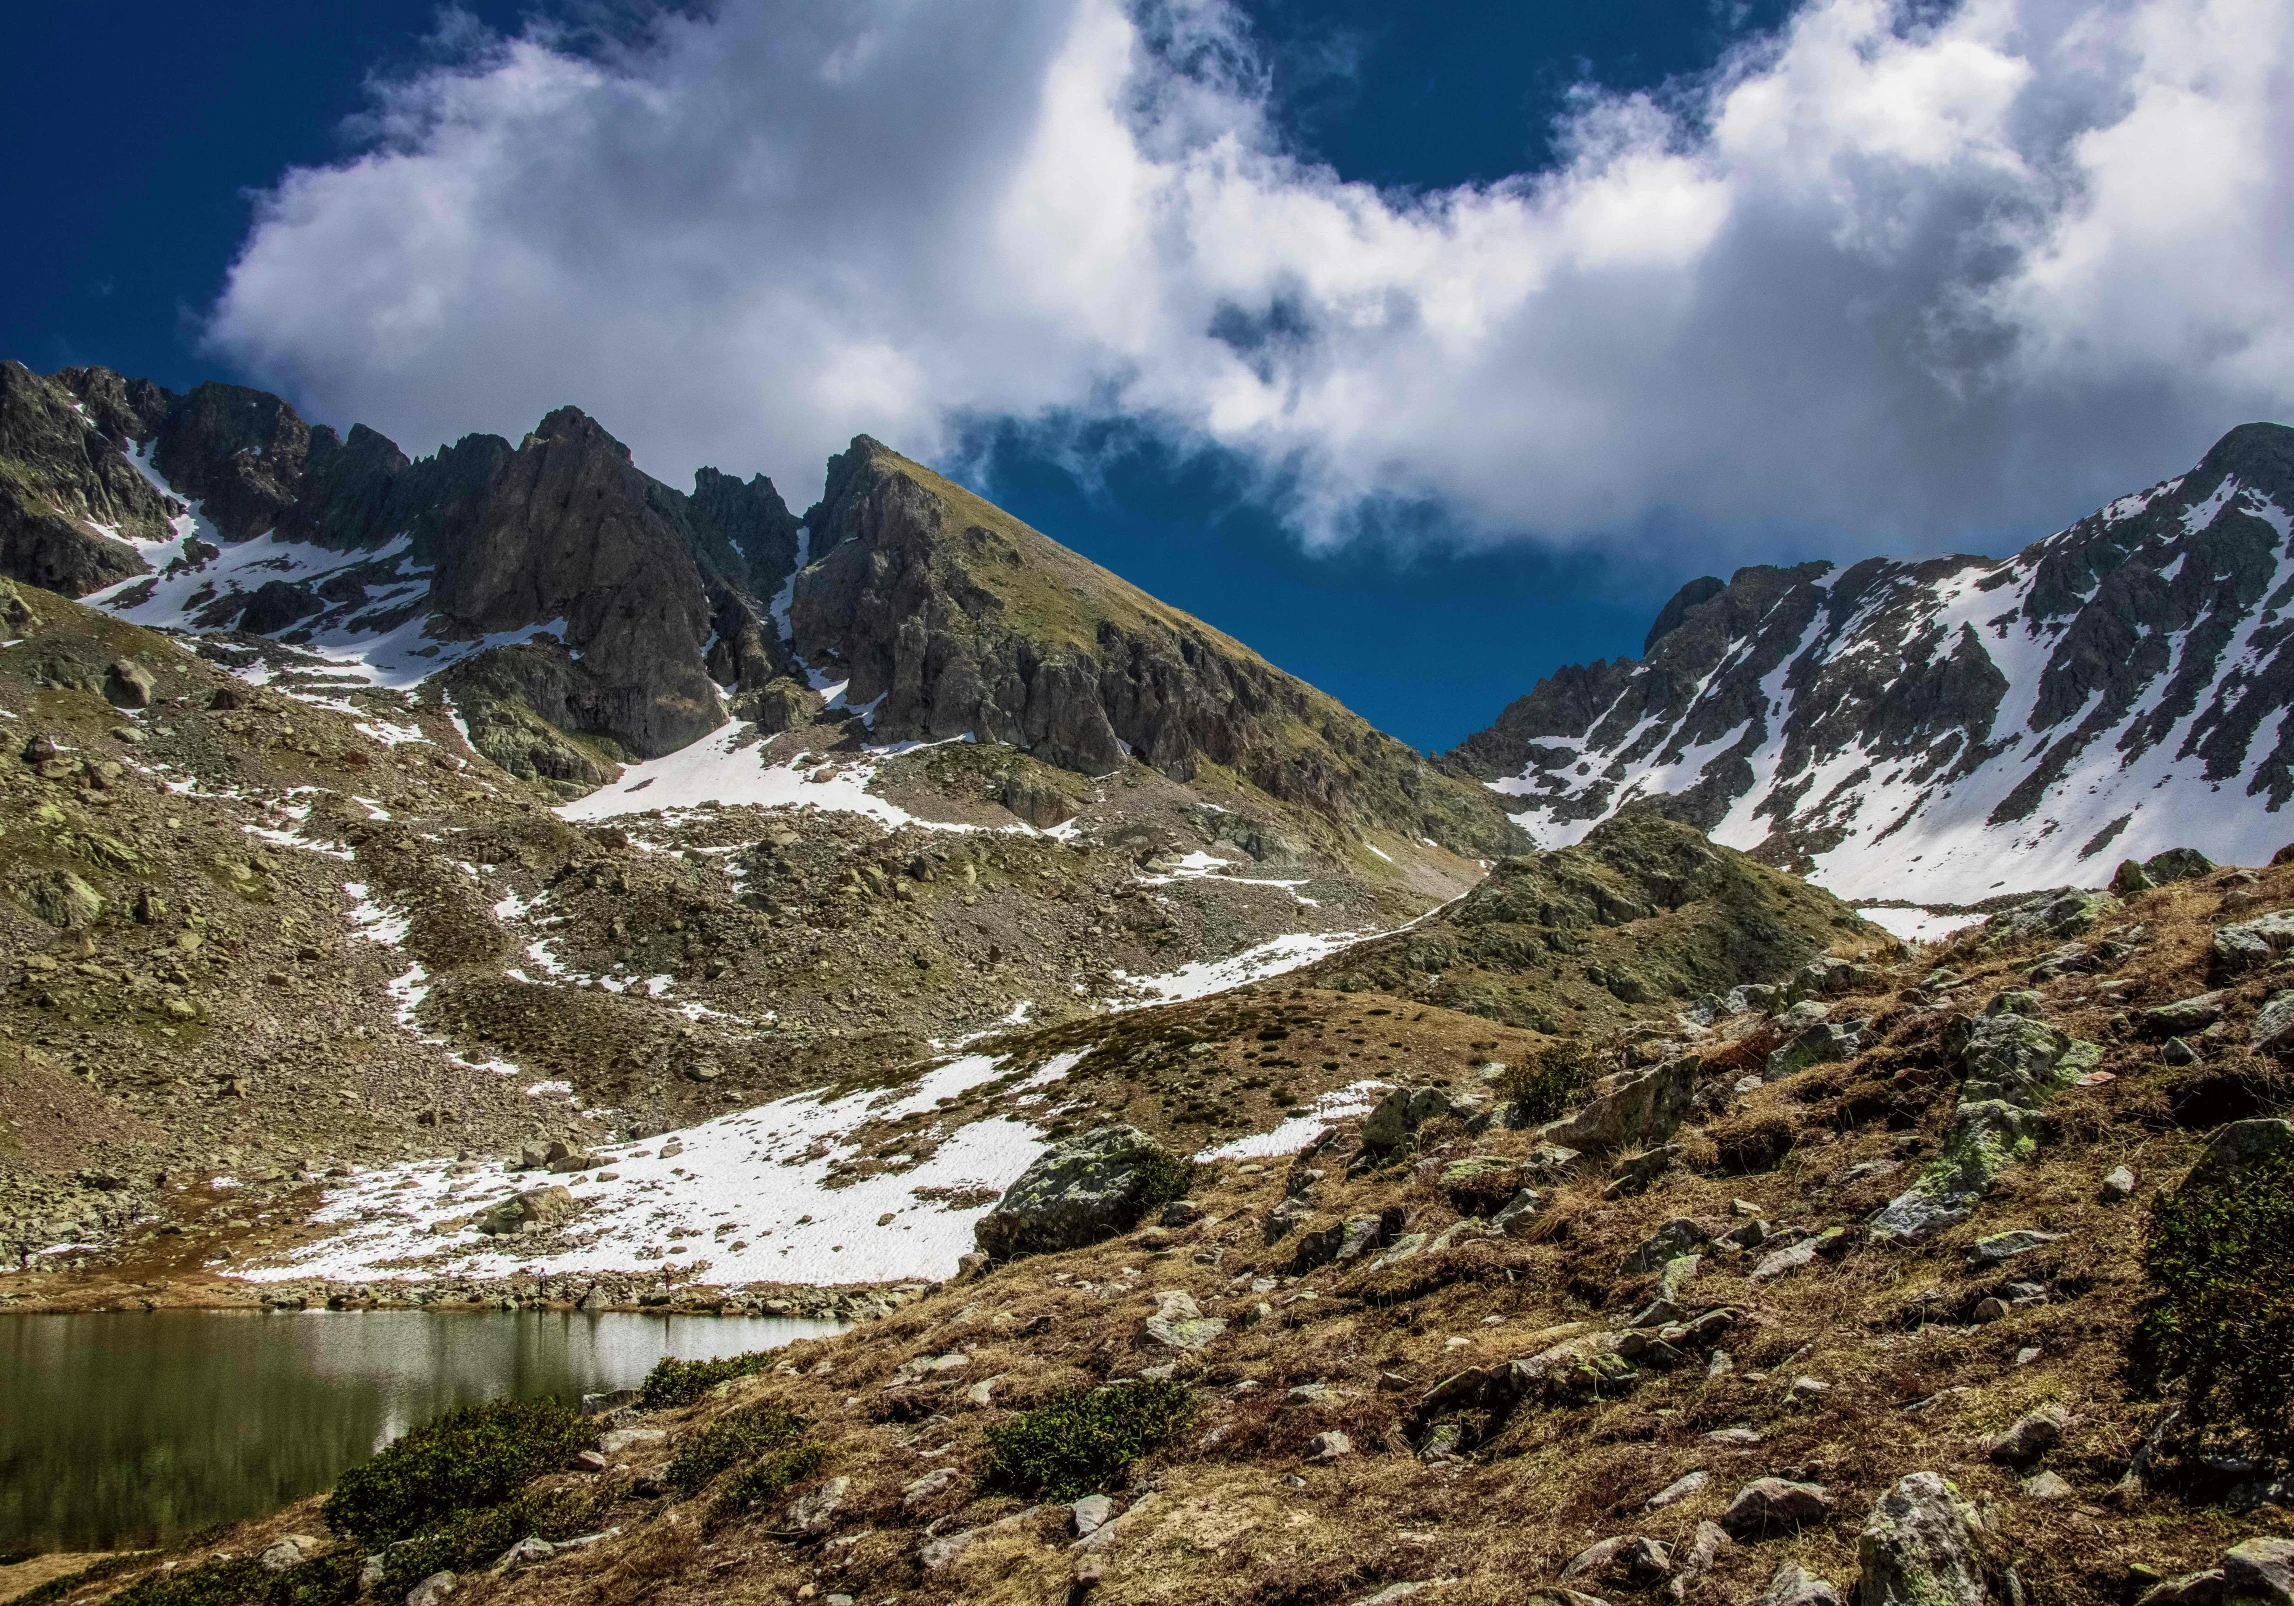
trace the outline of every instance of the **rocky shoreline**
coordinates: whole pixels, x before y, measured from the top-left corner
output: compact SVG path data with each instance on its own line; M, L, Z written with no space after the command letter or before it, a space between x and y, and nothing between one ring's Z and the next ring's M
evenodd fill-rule
M109 1311L179 1309L302 1311L306 1310L547 1311L806 1319L851 1324L882 1318L938 1289L936 1282L823 1286L764 1284L663 1288L658 1273L606 1272L590 1274L411 1280L347 1284L316 1278L261 1285L221 1278L139 1281L89 1274L23 1273L0 1277L0 1313L80 1314Z

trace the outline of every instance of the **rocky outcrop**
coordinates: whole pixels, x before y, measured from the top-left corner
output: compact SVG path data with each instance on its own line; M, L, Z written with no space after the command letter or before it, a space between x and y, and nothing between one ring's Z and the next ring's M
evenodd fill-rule
M1691 581L1661 612L1640 657L1559 669L1456 750L1453 759L1502 790L1540 841L1566 841L1638 798L1849 895L1969 905L1995 895L2006 864L2016 887L2104 884L2130 851L2141 859L2123 885L2183 877L2206 859L2259 864L2294 831L2279 814L2294 797L2294 737L2275 721L2294 693L2294 635L2270 623L2284 603L2287 515L2294 507L2294 428L2256 423L2230 431L2190 473L2124 498L2003 561L1971 556L1756 568Z
M973 738L1011 744L1063 768L1104 775L1134 758L1181 782L1209 763L1235 770L1275 797L1333 816L1431 838L1459 852L1485 855L1517 849L1521 840L1490 799L1209 626L1160 603L975 496L864 436L831 463L823 502L805 515L819 556L797 578L791 615L797 650L809 661L849 673L848 702L872 707L875 733L891 739Z
M1332 986L1383 989L1542 1031L1643 1011L1669 1014L1703 995L1719 998L1740 986L1781 984L1797 976L1835 943L1875 949L1893 942L1830 895L1707 840L1692 827L1643 808L1604 822L1571 848L1503 859L1457 904L1404 933L1361 945L1319 967ZM1661 1114L1640 1120L1645 1130L1668 1129ZM1661 1090L1654 1082L1640 1091L1654 1099Z
M679 748L724 722L724 708L701 662L711 615L696 562L668 523L648 508L647 479L634 468L627 449L578 410L563 407L546 418L513 455L473 523L440 531L430 598L442 616L476 633L512 632L558 622L594 692L592 729L611 736L642 757Z
M165 501L116 446L83 418L69 389L14 362L0 362L0 576L75 596L146 571L144 559L117 534L148 541L165 540L171 533Z

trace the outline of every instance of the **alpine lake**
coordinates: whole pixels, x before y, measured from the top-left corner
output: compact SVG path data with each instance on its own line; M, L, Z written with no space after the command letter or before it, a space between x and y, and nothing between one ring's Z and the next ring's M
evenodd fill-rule
M257 1515L331 1486L338 1475L409 1429L453 1407L503 1397L552 1397L577 1406L582 1395L636 1386L662 1358L702 1359L767 1349L839 1330L835 1322L718 1316L497 1311L229 1312L166 1311L0 1315L0 1564L38 1553L151 1547L216 1524Z

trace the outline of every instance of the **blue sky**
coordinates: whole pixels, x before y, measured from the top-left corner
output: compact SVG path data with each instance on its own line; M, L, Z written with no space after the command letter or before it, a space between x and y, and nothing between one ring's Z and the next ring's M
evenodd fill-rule
M724 0L702 15L605 8L93 4L46 8L17 24L4 118L8 216L36 222L1 265L0 350L42 368L96 360L177 386L224 376L283 390L319 420L372 422L418 453L471 428L515 435L559 400L583 404L673 482L700 462L770 473L801 504L838 441L862 428L959 473L1053 535L1245 640L1420 746L1448 746L1557 664L1636 650L1651 613L1683 579L1753 561L2011 546L2183 465L2239 420L2287 412L2286 16L2201 0L1892 9L1876 0L1585 5L1013 0L956 8L861 0Z

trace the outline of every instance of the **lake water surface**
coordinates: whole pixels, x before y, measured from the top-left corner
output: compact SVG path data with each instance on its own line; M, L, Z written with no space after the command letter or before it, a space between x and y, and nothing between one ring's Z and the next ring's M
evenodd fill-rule
M583 1393L633 1386L665 1355L691 1360L769 1348L837 1330L830 1322L627 1314L393 1311L269 1313L163 1311L74 1315L0 1315L0 1552L150 1546L218 1522L254 1516L316 1491L403 1431L453 1406L499 1397L554 1397L576 1405Z

